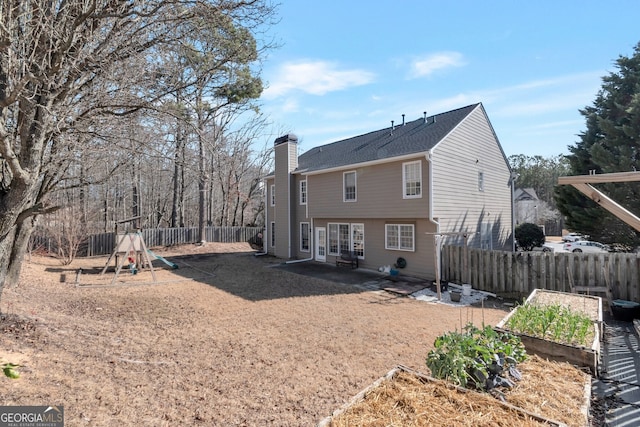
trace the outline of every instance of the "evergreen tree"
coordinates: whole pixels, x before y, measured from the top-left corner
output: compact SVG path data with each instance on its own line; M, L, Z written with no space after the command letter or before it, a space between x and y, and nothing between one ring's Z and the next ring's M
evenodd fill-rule
M630 57L620 56L615 63L617 71L602 78L603 84L592 106L588 106L580 111L586 122L586 130L579 135L580 141L574 146L568 146L571 153L567 157L572 175L583 175L640 170L640 43L634 47L634 54ZM640 241L640 234L572 187L567 185L556 187L555 196L557 207L564 216L566 227L573 231L590 235L592 239L608 243L616 242L636 246ZM628 182L626 183L604 184L594 185L618 203L636 214L640 213L640 182Z

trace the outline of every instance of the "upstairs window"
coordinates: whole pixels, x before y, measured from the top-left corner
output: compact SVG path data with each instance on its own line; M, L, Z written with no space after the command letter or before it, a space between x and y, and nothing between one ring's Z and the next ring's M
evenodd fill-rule
M403 198L420 198L422 195L422 188L421 161L414 161L412 162L403 163Z
M300 182L300 204L302 205L306 205L307 203L307 182L308 181L304 180Z
M343 175L343 199L345 202L350 201L356 201L356 171L346 172Z
M270 204L271 206L275 206L275 184L272 184L270 187Z

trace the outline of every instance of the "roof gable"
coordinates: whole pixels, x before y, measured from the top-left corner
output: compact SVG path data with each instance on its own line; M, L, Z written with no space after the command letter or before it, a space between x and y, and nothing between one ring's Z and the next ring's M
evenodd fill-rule
M523 200L538 200L537 194L533 188L517 188L514 192L514 200L518 201Z
M309 172L396 157L425 152L433 148L467 117L479 104L474 104L459 109L409 122L375 131L314 148L302 154L298 160L298 171Z

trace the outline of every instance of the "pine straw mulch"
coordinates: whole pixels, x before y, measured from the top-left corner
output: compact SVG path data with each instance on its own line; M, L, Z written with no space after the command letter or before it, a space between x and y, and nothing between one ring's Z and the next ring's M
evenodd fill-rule
M587 415L588 395L591 376L567 363L549 361L534 355L518 366L523 376L515 387L505 392L507 404L502 403L491 395L459 388L448 382L433 379L419 373L400 367L355 397L352 402L321 423L330 427L367 426L401 427L412 426L488 426L521 427L558 425L577 426L588 425Z

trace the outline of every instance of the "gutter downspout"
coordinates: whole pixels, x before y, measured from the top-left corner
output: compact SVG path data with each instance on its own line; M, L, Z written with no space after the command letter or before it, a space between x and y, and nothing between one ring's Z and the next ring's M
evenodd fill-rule
M290 159L288 159L287 167L289 171L288 170L287 181L287 223L288 245L288 259L292 258L292 239L291 218L292 206L291 183L293 177L290 171L291 170Z
M310 240L309 238L310 244L310 257L308 258L297 260L290 260L285 262L285 264L291 264L304 262L313 261L314 259L314 247L313 236L314 234L313 229L314 231L313 224L313 218L311 218L310 225L310 231L309 229L310 236ZM308 199L307 202L308 204Z
M440 233L440 225L438 221L434 220L433 215L433 171L432 152L433 151L429 150L425 157L429 167L429 198L429 216L428 220L436 226L436 233Z
M516 252L515 227L515 218L514 195L514 191L515 181L518 177L518 174L514 172L511 172L511 178L510 176L511 186L511 217L512 239L512 252Z

